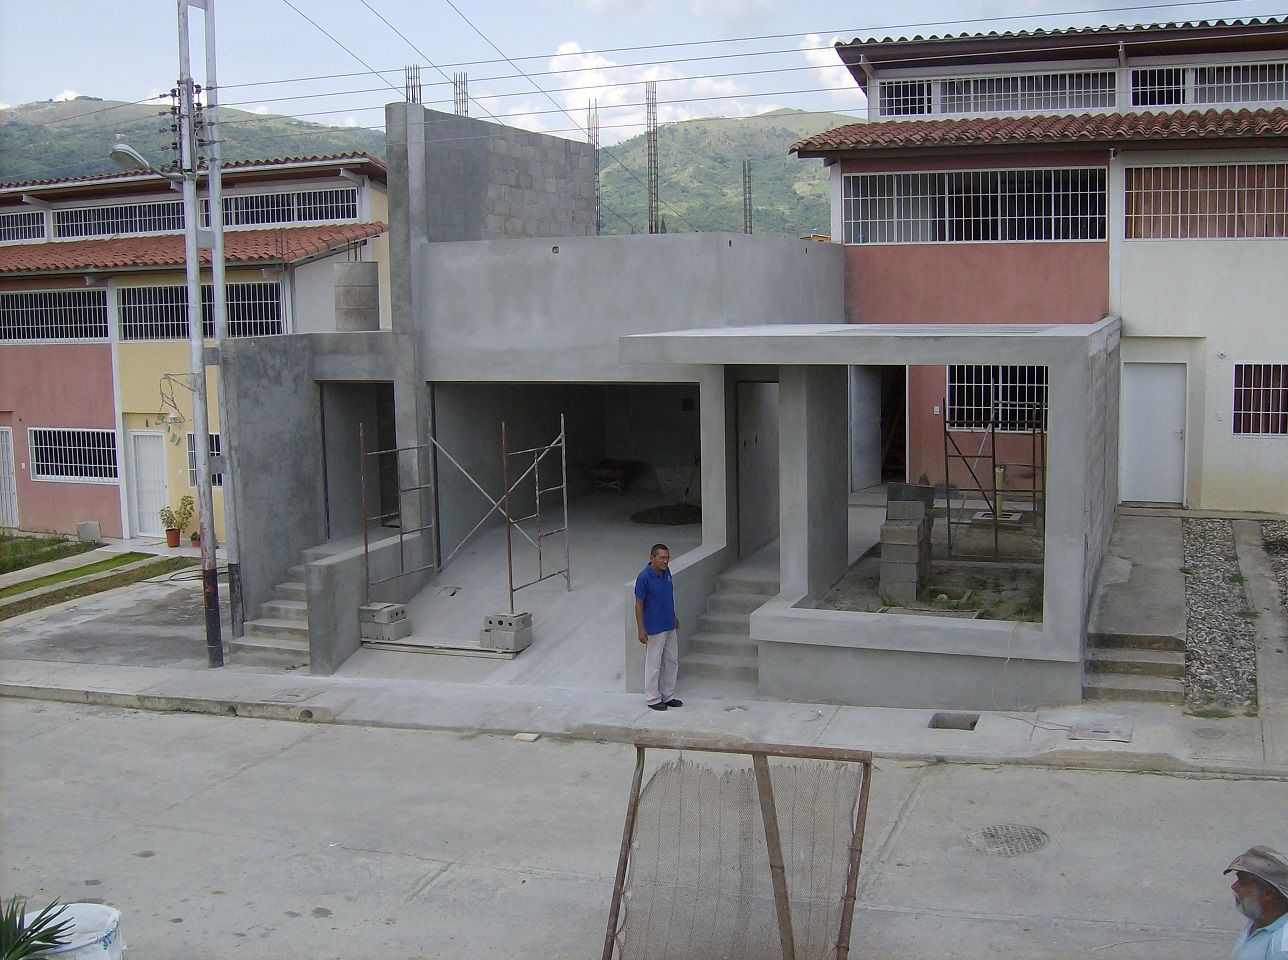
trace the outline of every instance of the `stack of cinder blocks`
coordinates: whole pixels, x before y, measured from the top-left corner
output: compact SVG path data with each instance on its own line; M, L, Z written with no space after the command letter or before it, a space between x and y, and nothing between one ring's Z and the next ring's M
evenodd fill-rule
M880 591L882 596L899 603L913 602L929 576L933 514L921 500L892 500L887 502L887 518L881 529Z

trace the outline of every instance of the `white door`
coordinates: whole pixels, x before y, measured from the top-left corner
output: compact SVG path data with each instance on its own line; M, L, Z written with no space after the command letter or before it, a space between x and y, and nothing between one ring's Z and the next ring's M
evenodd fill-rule
M1123 365L1121 390L1120 471L1121 484L1120 497L1122 501L1182 504L1185 496L1186 365L1182 363L1158 363L1128 362Z
M131 431L130 436L132 502L134 518L134 534L140 536L164 536L158 513L161 508L169 505L169 499L165 458L165 441L163 433L148 431Z
M11 427L0 427L0 527L18 527L18 520L16 476Z

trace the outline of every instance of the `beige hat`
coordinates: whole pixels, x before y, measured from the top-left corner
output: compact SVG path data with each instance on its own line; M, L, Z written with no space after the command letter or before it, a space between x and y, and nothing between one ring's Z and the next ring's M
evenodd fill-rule
M1288 898L1288 860L1276 851L1266 846L1259 845L1251 848L1233 860L1224 873L1235 871L1247 873L1258 878L1278 891L1283 897Z

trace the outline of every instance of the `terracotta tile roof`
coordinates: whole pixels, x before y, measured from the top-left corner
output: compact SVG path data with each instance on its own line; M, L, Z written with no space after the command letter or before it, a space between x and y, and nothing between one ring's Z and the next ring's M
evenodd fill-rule
M173 234L33 243L0 246L0 274L48 272L70 272L154 267L173 268L185 262L184 235ZM370 223L227 231L225 235L225 259L228 264L244 264L293 262L383 234L387 228L383 222ZM202 263L209 263L209 254L203 250Z
M790 149L802 157L824 156L837 151L862 151L924 147L1198 140L1274 138L1288 138L1288 108L1248 110L1154 112L956 119L905 120L850 124L804 139Z
M306 164L342 163L346 160L373 164L383 171L387 169L385 162L372 154L356 151L338 154L230 161L224 161L221 168L223 172L239 172L244 170ZM108 173L91 174L74 177L53 178L0 182L0 190L66 184L92 183L96 181L110 182L124 179L155 178L155 173L124 171L116 171Z
M1069 36L1090 37L1108 34L1127 33L1138 35L1178 31L1200 31L1229 28L1275 26L1288 24L1288 17L1272 17L1219 19L1148 24L1122 24L1115 26L1107 25L1011 31L993 31L977 33L915 35L910 37L858 38L838 46L873 46L897 43L917 43L960 40L1065 37Z

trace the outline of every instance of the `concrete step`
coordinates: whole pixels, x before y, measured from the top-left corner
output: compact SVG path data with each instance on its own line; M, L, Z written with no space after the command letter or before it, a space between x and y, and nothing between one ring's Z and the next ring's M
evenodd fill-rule
M758 662L752 657L689 653L682 660L680 666L680 676L739 680L753 682L758 680Z
M309 664L309 650L307 640L278 637L264 637L253 635L248 631L243 637L226 641L226 647L230 656L240 663L273 666L294 666ZM253 622L248 620L247 627Z
M1172 678L1183 678L1185 674L1185 654L1179 651L1165 650L1118 648L1103 648L1089 650L1086 659L1086 670L1095 673L1112 673L1130 675L1145 675Z
M306 580L305 571L305 567L301 564L290 566L287 571L290 576L291 580L302 583Z
M741 574L735 571L720 574L717 578L717 590L721 592L754 594L763 596L767 599L772 597L780 591L780 585L777 578L760 577L750 574Z
M285 599L275 599L261 604L261 618L299 621L307 623L308 617L307 603L299 600Z
M1124 648L1181 651L1185 649L1184 637L1162 634L1132 634L1117 632L1094 632L1089 635L1088 641L1090 646L1098 648Z
M755 594L717 591L708 597L707 611L711 613L733 613L747 615L767 601L767 596Z
M749 636L749 618L745 615L704 613L699 618L697 626L699 633Z
M743 635L697 633L688 640L688 650L690 654L696 653L726 656L737 656L754 658L758 657L758 644Z
M302 601L307 601L307 589L305 583L298 581L286 581L275 585L274 592L278 598Z
M1184 702L1184 685L1180 680L1147 676L1098 673L1085 676L1083 686L1083 701L1137 701L1179 703Z
M301 621L276 618L261 617L255 620L247 620L244 626L246 635L257 638L302 640L307 647L308 638L308 623Z

